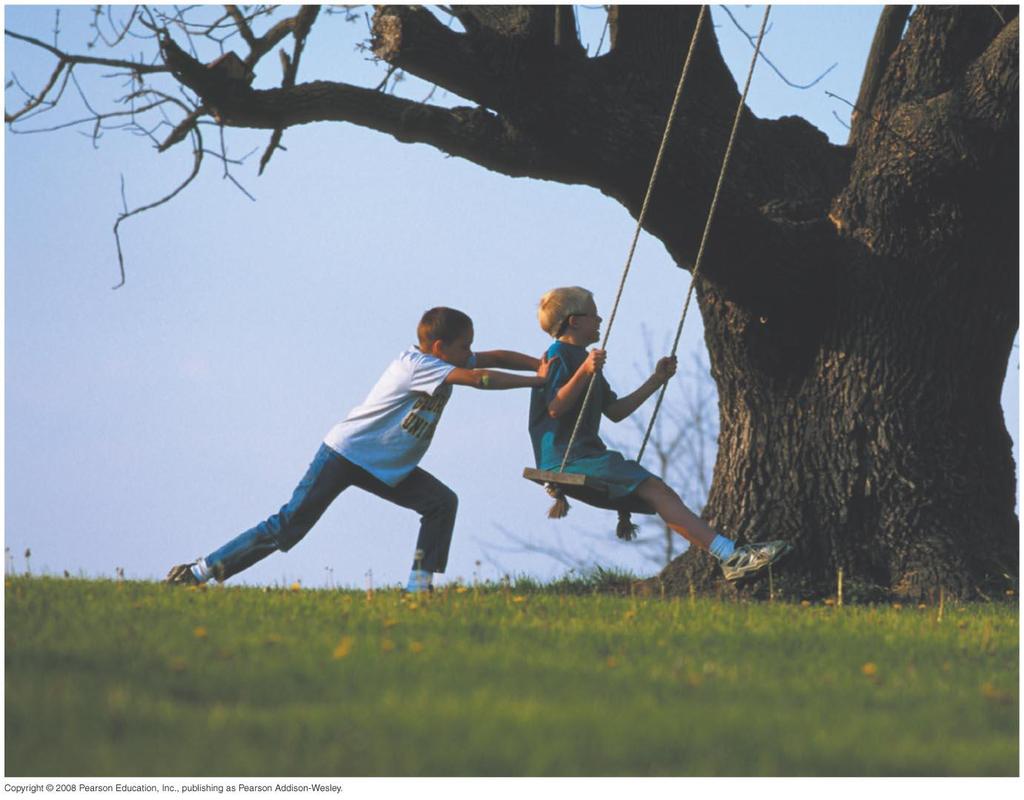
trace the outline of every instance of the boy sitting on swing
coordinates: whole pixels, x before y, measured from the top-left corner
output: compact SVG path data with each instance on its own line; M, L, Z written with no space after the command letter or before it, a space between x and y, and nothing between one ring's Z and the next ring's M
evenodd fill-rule
M783 541L772 541L737 546L734 541L718 533L687 508L674 490L635 461L625 459L620 453L608 450L598 434L602 413L615 423L627 417L671 378L677 369L674 356L660 359L652 376L631 394L619 399L601 373L607 355L603 349L585 350L586 346L598 342L601 321L592 293L580 287L567 287L550 290L541 299L537 313L541 327L556 340L547 351L548 368L546 381L532 390L529 425L538 470L560 471L590 380L596 381L563 471L597 477L608 486L609 499L613 500L633 495L646 502L670 528L717 558L727 581L754 575L780 559L791 547Z
M546 362L520 353L500 350L476 353L471 352L474 333L471 317L455 309L437 306L424 314L417 329L418 343L399 355L388 367L365 400L329 432L291 498L275 515L242 533L202 559L172 567L165 581L172 584L197 585L214 578L222 582L276 551L288 551L303 538L339 494L353 485L422 515L416 553L406 592L431 591L433 574L445 572L457 508L457 494L417 465L428 448L454 385L495 390L540 386L545 380ZM517 375L493 370L489 367L536 372L532 375Z

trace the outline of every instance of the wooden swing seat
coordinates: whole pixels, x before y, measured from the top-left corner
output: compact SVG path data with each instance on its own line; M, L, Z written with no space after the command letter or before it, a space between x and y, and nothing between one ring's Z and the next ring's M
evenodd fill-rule
M615 499L608 498L608 485L599 479L583 474L541 470L532 468L524 468L523 477L541 485L553 485L558 487L566 496L592 506L608 510L619 511L651 515L655 513L651 506L634 495Z

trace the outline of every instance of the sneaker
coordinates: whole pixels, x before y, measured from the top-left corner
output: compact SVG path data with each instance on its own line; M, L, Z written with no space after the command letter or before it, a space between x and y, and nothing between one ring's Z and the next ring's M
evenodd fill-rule
M165 579L165 584L193 586L200 583L193 573L192 568L195 562L187 564L180 564L172 567Z
M432 580L433 574L427 570L413 569L410 574L409 579L404 589L405 593L414 594L433 591Z
M731 556L720 563L725 578L731 582L754 574L776 562L793 548L786 542L777 540L775 541L753 543L737 547Z

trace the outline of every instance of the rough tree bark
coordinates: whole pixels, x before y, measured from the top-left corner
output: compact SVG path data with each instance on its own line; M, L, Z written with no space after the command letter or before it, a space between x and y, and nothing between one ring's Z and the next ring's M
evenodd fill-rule
M798 116L762 121L746 110L697 287L721 415L718 461L705 518L739 539L784 538L797 546L775 583L795 593L829 592L841 566L848 580L906 597L987 595L1005 589L1019 575L1014 465L998 399L1018 321L1018 22L1016 6L922 6L906 22L906 7L889 7L881 17L848 146L838 146ZM611 51L590 59L578 40L566 8L557 19L553 6L450 6L465 32L454 32L421 6L381 6L373 13L373 50L382 61L450 90L475 105L446 109L336 82L318 81L259 91L204 67L163 31L159 41L166 66L203 104L165 143L179 142L201 112L224 124L281 131L293 125L333 120L368 126L404 141L426 143L501 173L592 186L637 215L698 8L681 6L614 6L610 11ZM646 225L684 269L692 266L738 95L710 26L704 27ZM671 591L721 590L711 558L691 550L670 564L657 579ZM245 66L257 65L266 39L242 34L251 47ZM310 31L297 16L290 26L297 40Z

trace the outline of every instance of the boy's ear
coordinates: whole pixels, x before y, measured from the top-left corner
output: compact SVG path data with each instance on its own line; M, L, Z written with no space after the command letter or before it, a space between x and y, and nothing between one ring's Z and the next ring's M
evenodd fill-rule
M429 353L440 359L443 355L443 350L442 352L443 342L439 339L434 339L430 344Z

